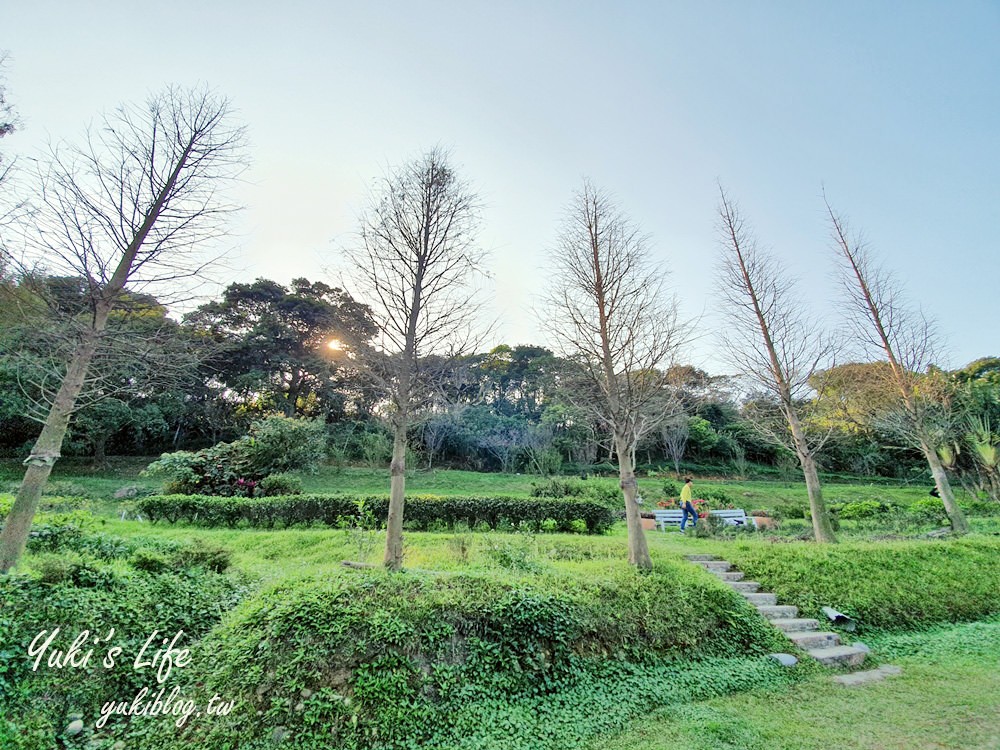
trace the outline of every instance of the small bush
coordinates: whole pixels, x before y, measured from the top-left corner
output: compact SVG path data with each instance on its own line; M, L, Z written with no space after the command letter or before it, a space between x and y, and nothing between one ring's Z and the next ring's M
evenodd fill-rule
M843 520L861 520L872 519L884 516L892 510L892 506L884 502L876 500L860 500L841 504L833 504L829 506L830 511L835 513Z
M290 473L277 473L266 476L260 483L257 489L258 494L267 497L286 495L297 495L302 494L303 488L302 482L300 478Z
M793 520L810 519L811 515L808 505L803 503L786 503L775 504L771 511L772 517L781 520Z
M103 568L95 561L88 559L77 553L45 554L40 556L35 560L34 565L38 571L40 582L50 585L68 584L83 588L106 587L114 581L114 574Z
M556 478L552 478L542 482L531 482L531 497L561 498L568 497L578 497L584 495L588 489L588 484L577 480L568 480Z
M133 567L146 572L156 574L161 573L170 568L170 562L166 556L154 550L140 549L135 552L130 561Z
M228 550L196 539L192 544L183 546L173 553L172 562L176 568L199 568L222 574L229 568L231 561L231 555Z
M908 511L911 518L916 522L922 524L931 524L942 525L948 523L948 518L943 501L939 498L928 497L920 499L911 504Z

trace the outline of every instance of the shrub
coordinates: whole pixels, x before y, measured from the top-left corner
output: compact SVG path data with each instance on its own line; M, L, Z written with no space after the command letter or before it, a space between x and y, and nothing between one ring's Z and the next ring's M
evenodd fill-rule
M934 524L941 525L946 524L948 520L943 501L939 498L928 497L917 500L910 505L908 512L915 522L923 524Z
M257 490L260 495L267 497L285 495L297 495L302 494L302 482L300 478L290 473L276 473L266 476L260 483Z
M837 514L842 520L860 520L871 519L886 515L892 510L892 506L879 500L860 500L841 504L830 504L829 509Z
M786 502L775 504L772 509L771 513L773 517L779 520L798 520L811 518L810 510L807 504Z
M172 554L172 564L177 569L198 568L218 573L223 573L229 568L231 561L231 555L228 550L196 539L192 544L182 546Z
M388 511L388 498L384 496L363 497L344 495L306 495L265 498L222 497L202 495L167 495L144 498L137 501L138 509L152 520L183 521L208 526L235 526L267 527L319 523L331 526L343 526L342 519L357 519L362 512L368 512L383 525ZM556 531L573 532L581 528L575 521L583 521L589 534L597 534L606 532L615 521L611 510L597 503L588 501L544 499L535 500L507 497L456 497L414 496L407 499L406 520L409 527L416 530L426 530L434 524L442 524L446 528L461 524L473 529L484 523L489 529L526 527L537 531L546 520L555 522Z
M535 497L559 498L568 497L577 497L585 494L588 488L588 484L577 480L569 480L556 478L552 478L542 482L532 482L531 487L530 496Z
M170 562L166 556L154 550L140 549L134 554L130 562L136 569L155 574L161 573L170 568Z
M237 495L252 496L257 493L259 483L268 476L292 470L314 472L325 455L325 434L323 424L317 420L299 420L282 417L271 417L254 423L247 436L231 443L221 443L196 452L181 451L162 455L160 459L148 466L144 475L165 478L169 491L181 494L202 493L225 496Z

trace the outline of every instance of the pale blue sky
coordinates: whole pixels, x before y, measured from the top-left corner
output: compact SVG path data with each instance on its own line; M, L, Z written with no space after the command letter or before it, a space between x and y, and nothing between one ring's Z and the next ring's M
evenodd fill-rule
M357 2L49 2L40 0L5 7L0 25L0 48L11 53L6 72L9 97L19 110L24 128L3 142L5 151L30 155L48 139L75 138L100 111L170 84L206 83L230 97L251 132L253 166L238 197L248 207L238 223L231 279L321 277L352 237L367 187L385 165L401 162L436 144L445 145L486 201L482 244L491 251L497 312L502 320L498 338L513 344L544 341L529 310L544 284L541 255L553 242L562 209L584 176L616 195L625 211L650 234L656 257L669 267L688 316L705 314L699 332L711 330L716 182L720 179L756 226L758 234L802 279L802 294L821 312L836 298L821 188L905 281L909 291L940 322L953 366L1000 350L997 308L1000 260L1000 2L993 0L943 2ZM694 345L684 359L720 371L708 336Z

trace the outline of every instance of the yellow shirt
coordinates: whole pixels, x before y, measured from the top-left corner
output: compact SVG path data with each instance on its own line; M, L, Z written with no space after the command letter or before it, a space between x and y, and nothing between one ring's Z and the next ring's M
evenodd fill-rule
M692 497L692 483L685 483L681 491L680 496L680 503L682 506L686 503L691 501Z

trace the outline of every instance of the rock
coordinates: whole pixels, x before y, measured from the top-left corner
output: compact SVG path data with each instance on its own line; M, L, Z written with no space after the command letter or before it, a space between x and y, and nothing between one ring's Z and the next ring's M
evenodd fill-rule
M865 644L859 641L856 641L850 645L853 647L866 653L870 653L871 649Z
M835 676L832 681L840 684L851 687L880 681L889 676L897 675L902 673L902 669L894 665L883 665L876 669Z
M796 665L798 660L795 656L785 653L773 653L768 655L779 662L782 666L789 667Z
M76 719L69 723L65 730L65 734L69 736L74 736L78 734L82 731L84 727L84 722L80 719Z
M278 726L273 730L272 735L272 742L279 743L283 741L289 736L289 732L286 727L282 726Z
M113 497L116 499L128 499L136 497L140 488L135 485L128 485L119 489L115 492Z

